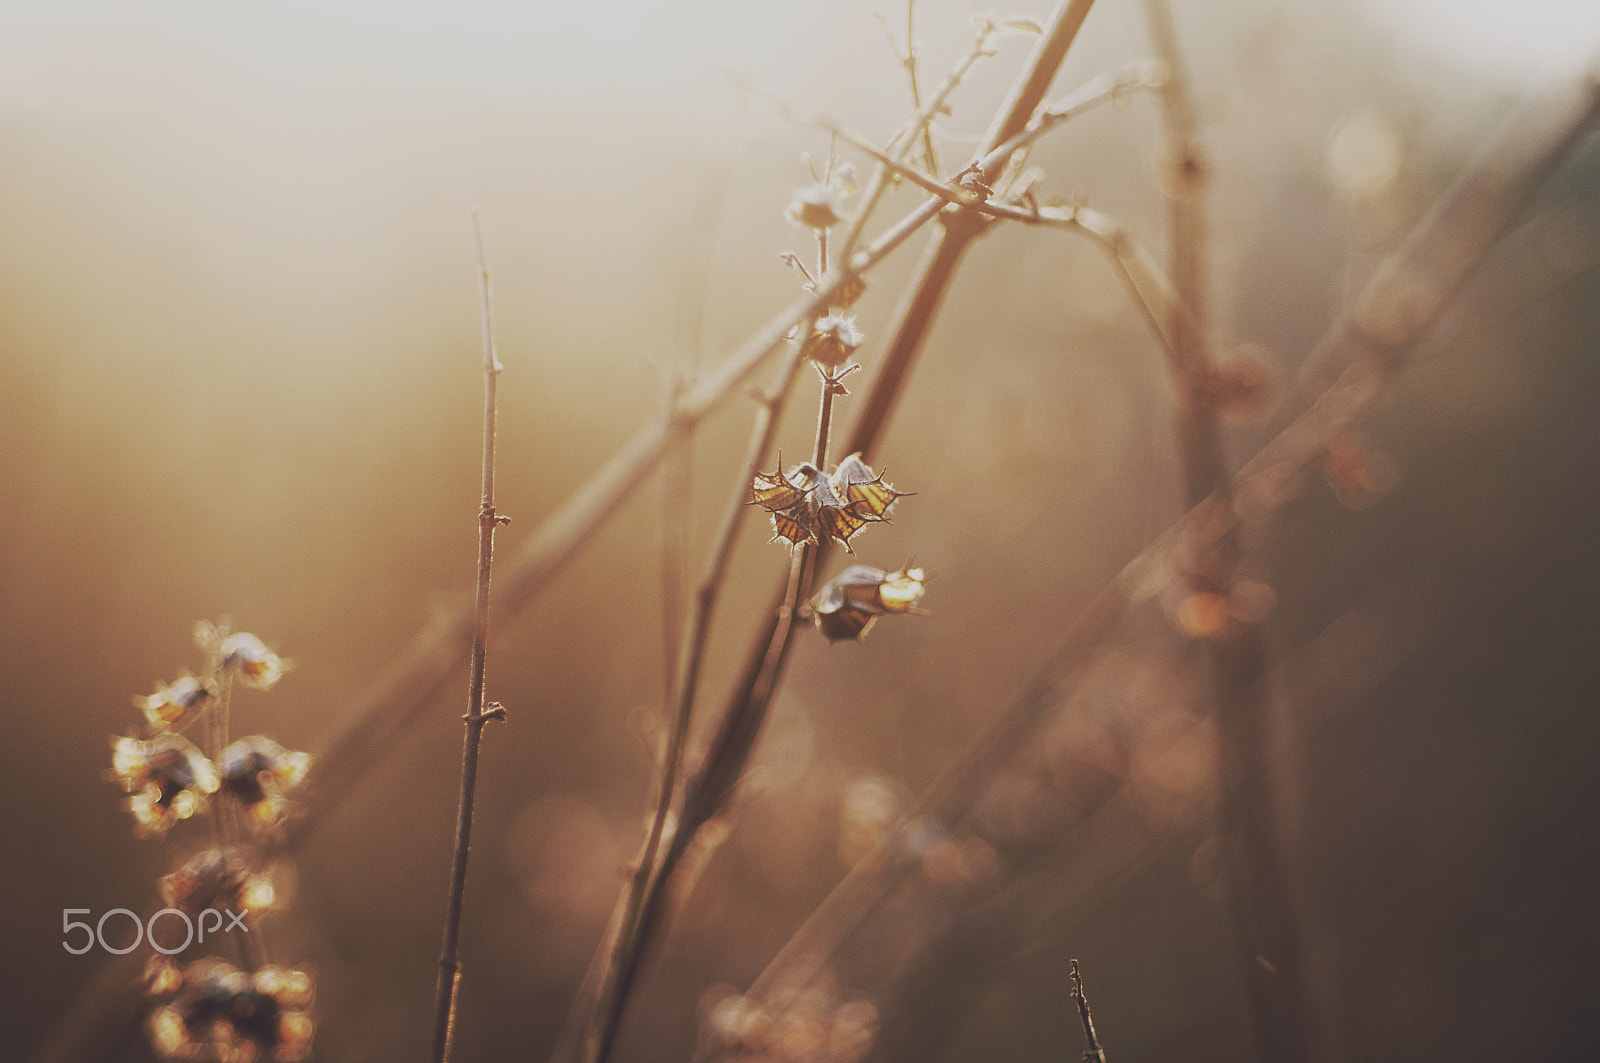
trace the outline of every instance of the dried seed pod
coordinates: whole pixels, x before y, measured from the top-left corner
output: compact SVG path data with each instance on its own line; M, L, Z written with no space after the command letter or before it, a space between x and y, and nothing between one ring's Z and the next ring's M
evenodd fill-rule
M286 750L270 738L256 735L238 739L224 751L219 761L222 788L238 801L255 827L265 829L276 826L288 805L283 795L298 785L308 771L311 759L309 754Z
M149 1031L154 1048L163 1059L250 1063L264 1054L279 1063L295 1063L308 1057L314 1027L305 1012L312 999L312 979L305 972L266 965L250 975L217 958L206 958L185 966L169 1002L151 1012Z
M131 796L127 804L135 819L137 832L141 837L164 836L177 821L189 818L204 807L206 799L219 788L219 777L212 763L187 739L175 734L162 734L146 742L127 736L113 740L112 776Z
M763 506L771 513L776 536L795 544L820 542L824 536L833 538L851 551L849 539L868 523L887 521L887 513L899 497L905 497L863 462L859 453L848 456L829 477L824 477L814 465L803 462L784 474L779 467L769 474L757 474L753 481L751 503Z
M186 672L170 684L158 687L152 695L133 698L135 705L140 708L152 729L158 732L178 729L200 714L213 702L218 692L215 682Z
M835 368L844 365L864 340L864 335L855 324L854 318L835 314L817 320L810 335L802 348L802 355L821 366Z
M240 848L226 847L203 851L180 868L159 881L159 892L164 904L195 916L208 908L240 913L270 908L275 900L275 891L269 876L252 868Z
M241 682L250 687L263 690L271 688L292 665L292 661L282 658L270 649L255 635L239 631L222 639L219 650L222 667L237 674Z
M926 576L922 569L909 564L891 573L864 565L852 565L822 587L811 601L813 621L818 629L830 642L862 639L881 614L914 612L923 595Z
M797 191L786 211L787 218L794 224L818 230L826 230L837 224L841 220L835 191L825 184L819 182Z

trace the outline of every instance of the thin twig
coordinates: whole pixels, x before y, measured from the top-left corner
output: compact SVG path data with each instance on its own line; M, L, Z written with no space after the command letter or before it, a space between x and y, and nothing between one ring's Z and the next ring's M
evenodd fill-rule
M1082 1057L1085 1063L1106 1063L1106 1056L1103 1048L1098 1041L1089 1005L1085 994L1078 960L1074 958L1070 961L1071 995L1077 1006L1086 1044L1086 1049Z
M495 448L498 376L503 367L497 356L494 334L492 284L485 258L479 215L473 215L480 290L484 359L484 399L482 461L482 497L479 514L479 545L470 672L457 829L436 996L431 1059L436 1063L447 1061L454 1028L456 999L460 979L459 938L476 791L478 762L483 730L489 719L505 719L505 710L497 704L484 707L484 689L494 531L510 519L496 513L494 505Z
M879 236L869 247L851 256L848 270L835 263L835 275L772 319L719 367L687 389L677 407L639 431L554 515L547 519L514 555L498 577L494 615L508 617L524 609L647 477L677 435L714 412L787 337L794 326L824 311L838 290L874 267L938 214L944 202L930 198ZM293 850L309 835L346 790L362 777L376 755L422 718L424 709L470 653L473 607L468 603L421 631L347 713L343 723L317 754L313 772L302 785L294 819L287 824L280 848Z
M1382 377L1403 367L1404 358L1445 308L1447 300L1487 252L1492 238L1600 114L1600 71L1530 100L1502 124L1469 166L1370 281L1354 306L1367 309L1367 318L1349 316L1336 322L1315 348L1312 362L1317 368L1294 405L1299 414L1235 476L1234 495L1255 519L1291 498L1295 472L1319 457L1327 440L1370 410L1380 394ZM1025 683L987 731L924 795L904 821L954 824L969 814L987 781L1035 734L1049 710L1071 694L1079 668L1117 627L1134 603L1147 601L1169 583L1183 543L1230 532L1239 517L1234 507L1220 508L1208 500L1188 512L1125 565L1067 629L1046 661ZM882 905L897 883L921 865L901 858L901 835L895 831L865 860L852 869L776 955L748 992L753 999L767 999L780 984L787 991L810 985L860 925ZM1375 344L1367 330L1397 319L1381 309L1410 305L1418 311L1391 332L1393 344ZM1406 296L1418 288L1432 296L1423 304Z
M594 961L597 976L580 990L552 1057L558 1060L580 1054L577 1032L583 1031L582 1055L609 1052L608 1038L614 1038L621 998L619 989L633 950L641 905L656 868L658 852L673 810L711 624L728 567L749 507L749 484L771 451L781 415L803 362L800 342L793 345L771 393L760 402L744 462L725 512L718 538L694 598L694 613L674 696L674 711L666 744L656 808L643 849Z
M887 152L890 161L898 165L909 153L915 130L928 128L934 116L943 109L949 97L960 85L980 60L995 54L987 45L994 32L994 24L986 19L980 26L973 45L948 76L937 92L889 142ZM862 198L861 205L850 223L840 244L842 258L849 260L869 218L891 185L891 169L880 160Z
M879 149L868 138L826 115L801 108L773 93L759 92L755 94L772 105L781 117L826 131L874 160L882 168L949 202L991 217L999 217L1026 222L1033 220L1026 209L988 201L987 197L966 191L958 183L962 176L1002 162L1073 119L1135 91L1158 88L1163 82L1151 76L1148 60L1125 64L1113 72L1100 75L1043 111L1025 129L945 182L904 162L904 152L896 152L893 139L888 148Z
M618 979L615 1018L595 1043L606 1047L590 1058L603 1063L620 1022L641 962L663 925L672 877L702 827L721 813L737 788L786 664L808 561L816 572L827 552L824 544L812 549L796 550L772 608L747 656L738 681L700 763L686 785L680 818L642 903L630 955ZM959 224L947 215L943 228L924 257L908 294L896 313L885 361L866 397L870 408L878 411L874 420L864 413L858 423L849 451L866 451L882 428L965 248L982 230L983 224ZM1019 78L990 139L1002 142L1027 124L1088 13L1094 0L1064 0L1031 63ZM856 445L865 436L867 445Z

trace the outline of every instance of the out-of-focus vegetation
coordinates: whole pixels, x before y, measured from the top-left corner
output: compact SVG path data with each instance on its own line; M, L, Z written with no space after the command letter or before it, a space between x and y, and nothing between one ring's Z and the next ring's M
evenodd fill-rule
M43 1038L95 966L58 948L62 908L141 908L186 849L136 842L106 774L110 736L129 727L130 699L189 659L192 621L231 613L297 661L271 699L238 698L234 728L313 750L347 703L473 574L480 380L469 208L481 206L495 272L502 357L499 492L507 553L666 400L700 188L731 158L708 279L702 364L712 364L795 292L777 253L806 241L782 210L827 139L735 105L710 68L767 64L775 89L883 137L904 112L902 75L865 12L837 2L752 30L727 10L617 11L613 26L505 24L487 7L439 36L433 68L415 18L374 11L371 51L346 63L262 25L88 15L0 89L0 693L7 871L0 878L1 1028L19 1053ZM1494 256L1366 433L1399 470L1397 489L1356 513L1314 476L1258 564L1277 601L1268 628L1291 743L1281 750L1295 878L1322 1033L1338 1059L1583 1059L1597 1052L1600 859L1588 821L1600 793L1600 505L1600 153L1591 137L1538 197L1521 257ZM835 882L972 738L1090 596L1179 511L1179 477L1160 353L1097 248L1058 234L1001 228L970 255L875 465L916 495L857 543L868 563L892 569L912 554L931 573L925 618L879 624L862 645L801 642L738 808L627 1020L622 1058L682 1058L719 1002L746 987ZM1043 765L985 813L1033 857L962 912L885 912L881 933L940 944L879 997L884 1052L905 1059L1062 1059L1080 1051L1066 958L1082 959L1101 1036L1114 1059L1236 1060L1249 1050L1214 823L1210 726L1192 710L1192 655L1156 610L1125 629L1035 749ZM1400 239L1525 87L1500 68L1448 62L1377 29L1358 6L1230 2L1176 5L1210 157L1215 328L1253 346L1287 379L1377 259ZM660 684L658 501L648 489L629 502L526 614L496 630L488 689L512 717L487 738L464 941L458 1060L548 1053L644 830ZM426 1043L453 818L462 698L451 695L277 874L293 914L267 921L275 958L316 969L319 1060L398 1059ZM1078 121L1039 148L1051 192L1085 199L1158 247L1165 231L1155 104L1137 98ZM733 565L706 681L715 705L782 555L752 520ZM748 407L735 402L696 438L693 539L704 550L739 459ZM1101 0L1057 90L1147 51L1136 5ZM942 125L948 159L966 152L1028 48L1022 37L972 77ZM918 8L926 69L937 79L970 37L960 5L928 0ZM860 308L866 366L914 251L876 273ZM574 53L618 56L616 70L523 71L565 35ZM812 413L802 401L779 436L790 456L809 449ZM1241 456L1266 430L1246 422L1228 440ZM698 66L665 60L680 34Z

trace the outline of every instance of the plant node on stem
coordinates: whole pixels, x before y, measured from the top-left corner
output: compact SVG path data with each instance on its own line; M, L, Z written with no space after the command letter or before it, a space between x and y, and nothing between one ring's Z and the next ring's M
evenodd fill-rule
M510 520L494 511L494 451L497 408L497 377L502 368L495 349L491 278L486 264L479 216L474 212L473 219L479 281L484 355L484 399L482 469L482 498L479 514L479 551L467 713L463 718L465 726L461 783L454 855L435 1002L435 1018L431 1056L433 1063L444 1063L448 1058L454 1028L456 999L460 981L459 936L474 808L478 762L483 729L490 719L506 719L505 709L497 703L483 704L494 529Z

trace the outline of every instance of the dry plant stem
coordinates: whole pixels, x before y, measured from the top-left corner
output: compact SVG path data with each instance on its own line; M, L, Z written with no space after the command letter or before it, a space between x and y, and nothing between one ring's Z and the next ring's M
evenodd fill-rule
M465 722L462 774L454 855L439 967L431 1058L436 1063L448 1060L455 1019L455 1007L460 978L458 947L475 799L478 761L483 729L489 720L504 717L504 711L498 704L485 708L484 691L494 530L509 519L496 514L494 506L495 441L498 375L502 368L495 349L491 281L484 256L480 219L473 214L480 288L484 353L484 395L482 473L482 499L480 507L478 565L467 711Z
M905 170L903 162L919 132L928 130L932 120L980 60L994 54L987 45L994 32L992 24L986 23L979 30L972 47L952 71L936 93L890 141L877 166L862 200L862 205L850 222L840 246L840 255L846 262L850 259L867 221L889 189L891 170ZM829 130L841 138L847 138L846 132L840 127ZM788 109L789 103L779 100L780 107Z
M915 135L920 142L923 164L928 173L939 173L939 167L931 133L931 120L936 111L924 117L922 113L923 105L919 84L918 62L919 58L915 33L915 9L917 0L906 0L906 31L903 51L897 48L898 58L907 75L909 90L912 106L917 112Z
M584 1053L601 1051L607 1027L614 1033L619 984L633 951L641 904L656 867L657 857L675 799L709 633L726 572L748 509L749 484L771 452L782 412L803 363L799 344L795 344L770 395L761 399L744 462L726 508L719 535L695 597L694 613L674 696L674 712L665 748L655 812L644 845L591 969L597 973L580 990L552 1058L561 1059L577 1055L576 1031L584 1030ZM810 319L802 324L800 335L808 333Z
M1319 457L1324 443L1368 411L1380 392L1382 370L1398 371L1405 355L1445 308L1446 301L1484 257L1493 239L1577 139L1600 119L1600 71L1529 101L1504 122L1469 166L1366 285L1350 316L1335 323L1315 348L1312 371L1294 404L1299 414L1246 464L1234 480L1233 492L1255 518L1291 497L1294 473ZM984 786L1034 733L1049 711L1071 690L1075 673L1136 603L1147 601L1168 582L1182 546L1203 531L1212 536L1230 533L1240 518L1233 507L1219 508L1209 500L1193 508L1128 563L1066 630L1056 647L983 736L942 775L904 820L956 823L969 813ZM752 986L749 995L763 999L780 986L791 990L807 985L822 971L846 939L886 900L896 883L920 865L902 858L900 837L894 835L852 870L791 938ZM1369 330L1391 325L1394 343L1378 345ZM1411 317L1395 312L1410 307Z
M1203 643L1210 666L1210 708L1217 721L1221 827L1230 840L1229 885L1242 973L1251 999L1258 1057L1266 1063L1298 1063L1308 1057L1310 1008L1301 965L1299 932L1277 825L1271 754L1275 725L1270 709L1268 653L1260 624L1252 623ZM1178 304L1188 312L1169 314L1166 330L1177 367L1176 434L1189 508L1210 500L1215 508L1233 507L1231 478L1223 450L1217 411L1202 382L1208 366L1203 339L1206 304L1204 191L1206 170L1184 66L1167 0L1143 0L1152 46L1168 72L1161 94L1170 216L1170 275ZM1231 584L1243 553L1236 527L1207 544L1206 553L1224 587Z
M944 203L932 198L896 223L865 249L851 256L850 268L820 282L817 291L797 301L745 342L723 365L687 389L676 409L636 433L559 512L545 521L502 570L497 586L495 614L510 616L526 607L642 482L661 459L675 435L687 430L720 406L772 352L785 343L791 327L823 312L840 286L874 267L938 214ZM423 711L469 653L474 626L470 602L420 631L347 713L342 725L318 752L313 773L303 785L298 816L288 824L281 848L295 849L388 745L423 717Z
M1575 140L1589 128L1600 100L1600 72L1591 72L1532 99L1499 128L1463 175L1367 284L1354 307L1320 342L1291 408L1304 412L1241 472L1235 493L1278 485L1321 451L1318 433L1361 416L1371 399L1370 367L1374 361L1395 367L1487 252L1494 238ZM468 652L471 625L459 613L419 633L360 698L334 740L323 744L315 775L322 785L306 795L313 813L293 823L276 852L291 852L308 838L327 810L416 719ZM667 427L665 422L642 429L568 504L532 537L512 563L520 593L509 595L502 575L498 611L509 615L526 606L659 460ZM32 1057L39 1063L104 1059L137 1030L142 1006L135 983L143 958L132 953L103 962ZM767 985L785 969L830 954L860 912L870 910L895 869L880 853L850 873L770 965L758 984ZM703 417L744 380L808 310L814 313L851 274L841 274L773 320L692 391L697 405L677 416ZM1132 597L1124 586L1168 556L1172 538L1204 514L1193 511L1134 559L1075 622L1060 646L1092 637L1103 612L1116 611L1102 629L1109 631ZM929 200L850 262L857 273L879 261L937 213L943 201ZM1047 712L1053 702L1032 706L1019 697L980 747L1003 758L1006 732L1025 740L1034 726L1026 717ZM918 807L926 809L990 762L970 756L953 767Z
M219 665L210 671L219 681L217 701L206 714L206 732L207 755L214 764L221 766L223 752L229 744L230 709L234 683L232 674ZM208 804L213 844L216 848L233 847L238 844L239 832L232 799L226 792L218 792ZM242 968L251 969L264 965L266 959L259 935L259 920L248 911L243 917L247 927L245 934L233 935L233 947Z
M626 890L616 936L603 946L610 953L579 1058L584 1063L601 1063L610 1058L629 994L647 957L646 953L651 944L650 928L659 922L667 894L667 885L704 821L686 822L682 816L657 870L655 858L674 795L672 780L665 777L645 850ZM736 485L735 507L731 510L701 598L704 607L696 617L694 655L683 671L691 683L697 683L712 611L738 527L742 522L749 482L770 446L778 421L776 402L764 404L746 471ZM793 550L783 612L791 625L807 593L811 544L801 544ZM833 398L842 392L834 378L824 376L821 388L818 429L813 464L825 469ZM686 685L669 746L670 768L675 778L685 746L694 700L694 687ZM801 361L798 342L777 396L787 396Z
M1097 1038L1089 1005L1086 998L1078 960L1072 958L1070 976L1072 985L1071 996L1077 1006L1086 1044L1086 1049L1083 1055L1084 1063L1106 1063L1105 1053Z
M686 786L678 824L642 904L637 929L619 975L613 1016L608 1016L584 1061L606 1060L641 963L663 923L672 875L701 827L723 811L738 785L787 661L808 565L819 569L827 550L822 547L797 550L700 764ZM884 424L964 250L987 224L981 219L963 214L945 217L943 227L922 260L910 291L895 314L887 356L868 394L869 411L858 422L849 451L868 451ZM1027 125L1094 1L1066 0L1056 12L1040 46L997 119L990 143L1002 142ZM825 385L823 414L819 416L819 452L825 447L830 388Z

